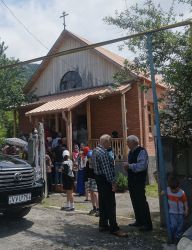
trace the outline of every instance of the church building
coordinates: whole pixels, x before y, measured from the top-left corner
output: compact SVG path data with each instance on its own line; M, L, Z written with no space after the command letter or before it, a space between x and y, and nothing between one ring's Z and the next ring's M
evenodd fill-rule
M61 133L67 140L67 145L71 152L74 143L86 142L90 147L95 147L99 141L99 137L103 134L108 134L113 135L112 144L117 161L121 161L127 158L128 149L126 143L126 136L133 134L139 137L141 145L147 149L150 157L154 158L155 152L153 133L154 119L152 91L150 87L151 82L148 78L131 73L127 78L126 82L114 87L114 74L120 71L124 65L124 58L111 52L104 48L99 47L92 49L57 57L51 57L43 60L25 87L25 94L33 96L34 101L20 108L19 113L19 129L24 133L30 133L33 128L37 126L38 122L43 122L45 131L54 130ZM48 54L51 54L80 47L91 44L87 40L76 35L64 29ZM165 86L157 81L157 91L159 98L165 91ZM141 85L148 85L150 89L146 92L142 90Z

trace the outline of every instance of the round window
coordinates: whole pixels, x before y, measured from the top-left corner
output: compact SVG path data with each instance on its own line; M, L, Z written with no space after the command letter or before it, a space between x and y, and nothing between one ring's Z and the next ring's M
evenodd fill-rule
M60 84L60 88L61 92L62 90L66 90L76 88L81 88L82 86L82 80L78 72L74 71L70 71L65 74L64 75L61 80Z

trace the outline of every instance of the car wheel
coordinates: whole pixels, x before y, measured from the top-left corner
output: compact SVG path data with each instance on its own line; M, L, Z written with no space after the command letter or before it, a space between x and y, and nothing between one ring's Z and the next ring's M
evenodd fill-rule
M9 217L7 218L17 219L21 218L25 216L30 212L31 208L32 207L27 207L25 208L21 208L17 209L19 208L15 209L14 208L11 210L6 210L4 213L3 211L4 216Z

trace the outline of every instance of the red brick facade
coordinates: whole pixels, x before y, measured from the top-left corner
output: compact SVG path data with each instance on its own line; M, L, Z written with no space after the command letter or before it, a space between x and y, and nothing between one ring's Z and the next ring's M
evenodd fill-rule
M115 95L113 96L112 96L101 99L96 98L91 100L91 127L92 134L91 132L91 137L95 139L99 138L102 134L106 133L111 135L112 131L117 131L120 138L121 136L122 138L122 128L121 107L121 102L120 95Z
M153 102L151 89L146 93L142 91L138 83L133 83L130 90L127 91L125 95L127 114L126 113L127 121L127 134L129 135L133 134L139 137L141 145L147 149L150 156L156 155L155 154L153 135L149 131L148 115L147 104ZM106 133L111 135L113 131L117 131L119 139L123 137L122 119L121 96L120 94L113 95L107 96L101 99L97 97L91 98L90 102L91 118L91 139L98 139L102 134ZM23 108L19 110L20 130L24 133L30 133L34 126L35 120L41 121L42 117L33 118L31 123L28 116L26 118L25 113L30 109L34 108L34 106L30 108ZM77 114L86 114L86 103L75 108L73 112L73 121ZM164 89L160 87L157 88L157 93L159 97L164 93Z

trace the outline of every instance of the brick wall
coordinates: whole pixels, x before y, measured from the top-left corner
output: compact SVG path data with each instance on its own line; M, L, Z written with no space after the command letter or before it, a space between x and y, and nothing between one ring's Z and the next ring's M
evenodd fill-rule
M143 109L145 110L144 113L145 111L146 120L145 125L147 130L146 135L146 147L150 156L156 155L155 154L155 148L153 134L151 133L149 133L148 126L148 113L147 108ZM153 103L153 99L152 90L151 87L147 92L146 94L145 92L145 106L148 103ZM162 87L157 85L156 87L157 95L158 98L162 97L162 96L165 92L165 88Z
M126 94L127 121L127 125L128 129L127 131L128 135L134 134L139 137L142 146L145 146L148 151L149 155L154 156L155 152L154 144L152 135L149 134L148 129L148 119L147 110L145 106L147 101L144 96L142 97L143 93L140 89L139 85L135 83L136 84L132 84L132 88ZM101 100L97 98L91 100L91 106L92 136L90 137L97 139L103 134L106 133L111 134L114 130L118 131L119 137L122 137L122 125L121 106L121 102L120 95L113 96L107 97Z
M91 99L91 127L92 133L91 137L94 139L98 139L102 134L106 133L111 135L112 131L117 131L120 138L121 136L122 138L122 128L121 107L121 102L120 95L113 95L113 96L102 98L104 99L99 99L97 98Z
M152 134L149 133L148 126L148 114L146 106L148 102L153 103L152 93L151 89L146 93L140 90L139 83L133 83L131 89L125 94L126 98L127 118L127 128L128 126L127 134L129 135L134 134L139 137L142 146L145 146L150 156L154 156L155 154L154 142ZM92 133L91 138L98 139L102 134L106 133L110 134L114 131L118 132L119 137L123 137L122 129L121 95L112 95L101 99L97 98L91 99L91 127ZM26 117L24 113L33 108L21 108L19 112L19 116L20 124L19 128L21 132L26 133L30 133L34 125L35 119L34 117L31 124L29 121L29 117ZM157 92L159 98L165 90L160 87L157 87ZM41 120L41 116L37 119Z
M128 129L127 131L128 135L134 134L134 135L138 136L140 140L142 140L141 135L141 127L140 114L139 97L138 86L135 82L133 85L132 83L132 88L126 94L126 98L127 116L127 125Z

